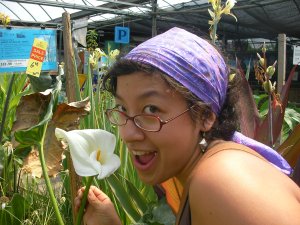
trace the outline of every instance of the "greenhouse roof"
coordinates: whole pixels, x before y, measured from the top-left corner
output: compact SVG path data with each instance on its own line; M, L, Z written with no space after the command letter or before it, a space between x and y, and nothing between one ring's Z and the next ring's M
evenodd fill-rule
M113 35L115 26L126 26L130 28L131 32L131 37L136 41L151 37L152 33L153 17L156 17L156 31L160 33L174 26L183 27L196 33L207 33L209 27L208 22L210 18L207 9L212 7L207 0L129 0L125 1L117 0L106 0L102 1L90 0L0 0L0 11L10 16L13 25L22 26L32 26L55 27L59 26L62 21L62 12L69 12L72 20L85 19L88 21L88 28L96 30L103 35ZM237 23L232 16L223 16L218 27L219 38L234 39L257 38L276 39L279 33L284 33L292 39L289 40L299 43L300 33L300 5L299 0L238 0L232 12L237 18ZM154 1L157 1L157 7L152 7Z

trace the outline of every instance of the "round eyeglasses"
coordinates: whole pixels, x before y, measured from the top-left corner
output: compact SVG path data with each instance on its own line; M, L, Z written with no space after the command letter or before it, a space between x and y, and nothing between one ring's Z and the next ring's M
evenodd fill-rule
M192 106L176 116L166 120L162 120L158 117L160 116L144 114L139 114L132 117L129 116L125 113L116 109L115 108L106 110L106 113L107 117L111 123L118 126L125 126L128 120L132 120L136 126L145 131L152 132L157 132L161 130L162 126L179 117L189 111L193 106Z

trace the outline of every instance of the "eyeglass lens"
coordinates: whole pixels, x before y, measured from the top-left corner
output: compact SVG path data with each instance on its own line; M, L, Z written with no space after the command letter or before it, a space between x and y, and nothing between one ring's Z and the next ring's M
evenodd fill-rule
M138 115L132 118L129 117L124 114L123 113L116 110L110 110L112 111L108 111L108 117L111 122L115 124L120 126L125 125L128 119L129 119L133 120L135 124L139 127L143 129L152 131L159 130L160 128L160 120L156 116L148 115Z

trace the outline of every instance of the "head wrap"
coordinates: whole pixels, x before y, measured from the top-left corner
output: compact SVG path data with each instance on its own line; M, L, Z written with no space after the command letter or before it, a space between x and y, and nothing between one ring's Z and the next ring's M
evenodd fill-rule
M138 62L149 64L157 68L183 85L204 102L209 104L217 116L220 113L226 98L229 72L223 58L215 48L205 40L185 30L175 27L142 43L128 53L124 58ZM245 145L256 151L285 173L290 174L292 170L288 163L276 151L265 145L247 137L236 131L231 140Z
M226 65L222 57L214 47L205 40L197 36L182 29L175 27L166 32L148 40L132 50L124 58L149 64L159 69L186 87L204 102L209 104L215 113L219 114L226 97L227 83L228 80L227 75L228 74Z

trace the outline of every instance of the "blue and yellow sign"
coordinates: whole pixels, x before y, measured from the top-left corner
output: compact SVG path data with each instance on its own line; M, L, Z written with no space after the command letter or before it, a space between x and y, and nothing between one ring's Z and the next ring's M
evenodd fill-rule
M44 55L43 62L41 69L43 71L53 70L57 70L56 30L50 29L42 30L44 29L21 29L23 28L1 29L0 27L0 73L5 72L26 72L28 63L31 57L37 57L37 61L41 60L41 55ZM32 46L35 38L45 41L48 45L47 49L43 52L37 49L32 50Z

